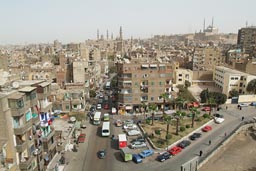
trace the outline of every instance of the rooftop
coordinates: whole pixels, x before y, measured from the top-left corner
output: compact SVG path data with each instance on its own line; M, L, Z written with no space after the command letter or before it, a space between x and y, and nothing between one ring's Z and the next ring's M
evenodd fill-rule
M28 87L24 87L18 90L21 92L30 92L36 89L36 87L32 87L26 86Z

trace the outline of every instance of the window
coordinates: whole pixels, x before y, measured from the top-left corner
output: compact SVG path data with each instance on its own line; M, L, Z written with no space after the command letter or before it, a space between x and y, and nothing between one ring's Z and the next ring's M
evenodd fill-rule
M151 97L151 101L154 101L154 97Z
M151 82L151 86L154 86L154 82Z
M181 75L183 74L179 74L179 77L183 76Z
M178 81L182 81L182 79L178 79Z
M162 84L162 82L159 82L160 87Z
M235 80L238 80L238 77L235 77Z
M69 110L69 105L66 105L65 109L66 107L66 110Z
M17 106L20 108L24 107L24 103L23 100L18 100L17 102Z
M231 77L231 80L234 80L234 77Z

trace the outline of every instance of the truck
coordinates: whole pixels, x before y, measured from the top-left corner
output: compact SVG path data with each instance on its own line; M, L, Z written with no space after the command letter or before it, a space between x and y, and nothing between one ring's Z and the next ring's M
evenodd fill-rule
M133 157L132 151L127 147L125 147L121 149L120 152L120 153L122 157L125 162L133 160L132 159L132 155Z
M99 125L101 120L101 113L102 112L98 111L96 112L95 112L93 120L93 124L95 125Z
M126 134L119 134L118 137L119 149L121 149L125 147L127 147L127 139Z

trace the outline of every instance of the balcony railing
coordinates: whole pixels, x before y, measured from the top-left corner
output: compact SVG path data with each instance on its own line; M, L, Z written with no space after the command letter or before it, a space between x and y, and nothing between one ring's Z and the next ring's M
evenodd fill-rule
M20 144L17 144L16 147L17 152L23 152L27 147L27 142L25 141Z
M12 116L20 116L24 114L25 112L25 107L20 107L22 108L11 108L11 112Z
M31 118L28 122L23 125L16 128L14 128L14 134L17 135L23 135L26 131L32 127L32 120Z
M56 131L52 129L51 132L44 136L42 136L42 141L45 142L49 141L52 136L54 136L55 132Z
M28 169L33 167L31 167L32 163L32 160L35 159L31 156L32 157L25 157L25 160L24 161L20 161L20 162L19 166L20 170L28 170Z

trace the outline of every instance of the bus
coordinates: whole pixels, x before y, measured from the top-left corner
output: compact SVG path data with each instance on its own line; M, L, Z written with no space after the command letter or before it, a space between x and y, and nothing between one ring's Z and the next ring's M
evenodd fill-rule
M105 88L107 90L109 90L111 87L111 82L109 80L107 83L106 81Z
M110 134L110 122L103 122L102 131L102 136L109 136Z
M98 112L95 112L93 120L93 124L95 125L99 125L101 120L101 112L97 111Z

